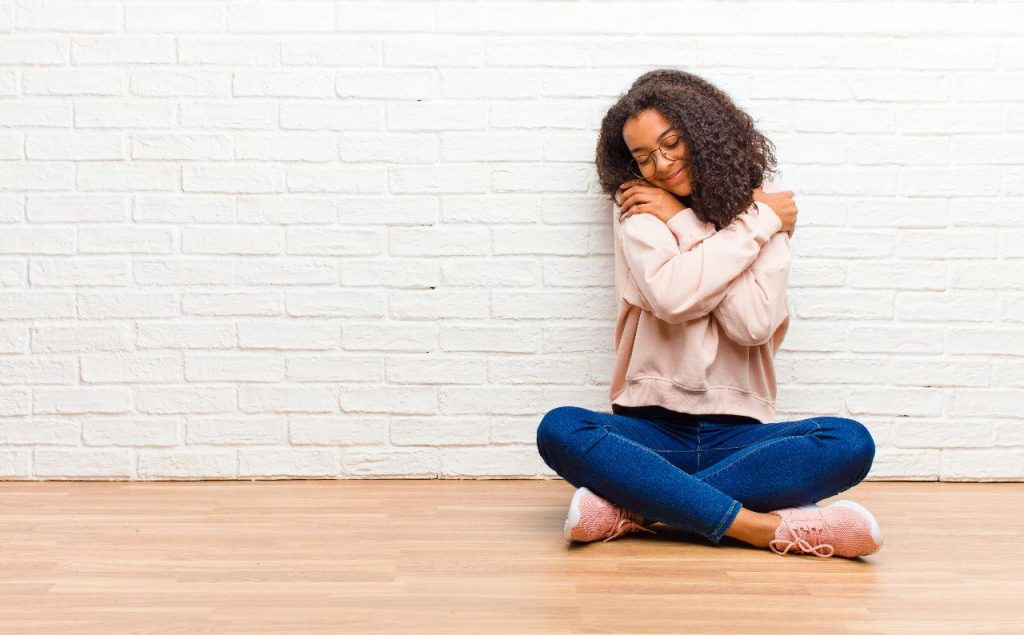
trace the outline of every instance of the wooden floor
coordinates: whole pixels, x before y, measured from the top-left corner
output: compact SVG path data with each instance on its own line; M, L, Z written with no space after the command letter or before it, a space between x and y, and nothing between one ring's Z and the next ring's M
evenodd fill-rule
M572 488L563 481L439 481L321 480L242 482L0 482L0 633L134 632L163 633L545 632L796 633L1024 633L1024 484L865 483L839 496L864 503L879 519L886 541L880 553L857 560L799 555L780 556L728 539L718 546L659 524L659 535L633 534L607 543L567 546L560 534Z

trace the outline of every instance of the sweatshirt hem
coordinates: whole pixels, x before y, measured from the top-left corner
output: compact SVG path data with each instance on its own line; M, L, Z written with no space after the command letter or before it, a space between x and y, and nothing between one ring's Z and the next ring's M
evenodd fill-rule
M611 403L629 407L656 405L677 412L695 414L727 414L748 416L765 423L772 421L775 414L774 402L765 400L752 393L736 387L728 386L711 386L700 389L687 388L669 380L661 378L629 378L625 389L611 398Z

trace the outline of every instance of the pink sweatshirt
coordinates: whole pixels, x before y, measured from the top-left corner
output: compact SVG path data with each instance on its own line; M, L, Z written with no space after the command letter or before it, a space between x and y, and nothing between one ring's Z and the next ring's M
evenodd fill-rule
M671 218L667 223L648 213L634 214L620 224L618 204L614 206L615 280L619 306L615 335L616 358L610 390L612 407L658 405L682 413L743 415L768 423L775 415L776 379L773 359L790 325L786 289L791 259L788 234L781 231L781 219L767 206L759 201L720 231L699 220L689 207ZM773 184L765 183L765 192L778 191Z

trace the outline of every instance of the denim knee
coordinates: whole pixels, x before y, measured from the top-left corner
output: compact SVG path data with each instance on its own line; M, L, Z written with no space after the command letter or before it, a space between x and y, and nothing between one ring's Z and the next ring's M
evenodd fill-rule
M841 447L851 472L856 475L852 484L856 484L866 477L873 463L876 449L874 440L869 430L860 422L853 419L841 417L829 417L828 421L837 436L842 439Z
M556 446L565 447L568 443L568 439L579 420L582 409L574 406L561 406L548 411L541 420L536 432L536 442L539 450Z

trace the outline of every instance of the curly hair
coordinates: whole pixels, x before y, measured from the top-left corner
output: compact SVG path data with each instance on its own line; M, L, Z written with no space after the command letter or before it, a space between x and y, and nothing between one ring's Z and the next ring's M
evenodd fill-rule
M692 194L681 199L702 221L714 224L719 231L753 204L753 190L777 172L773 143L757 130L753 119L736 105L728 95L707 81L690 73L673 69L656 69L641 75L607 112L602 121L596 149L596 164L601 190L612 199L622 182L637 178L631 172L631 154L621 132L628 119L647 109L658 110L683 137L687 150L684 161L691 176Z

